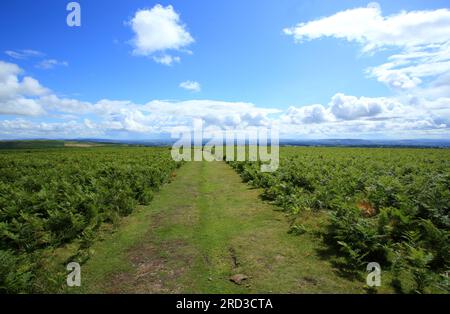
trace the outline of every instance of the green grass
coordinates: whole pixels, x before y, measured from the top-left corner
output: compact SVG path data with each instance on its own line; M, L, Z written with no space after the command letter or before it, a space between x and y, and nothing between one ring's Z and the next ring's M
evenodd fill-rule
M149 206L143 207L123 220L117 231L94 244L91 249L91 258L82 267L82 288L70 288L65 292L98 293L122 292L141 293L355 293L364 293L365 279L354 279L342 276L324 251L323 242L316 233L311 232L298 236L288 233L288 221L283 213L260 199L260 190L251 188L242 182L237 174L223 162L190 162L177 170L177 176L173 182L163 187ZM325 213L305 215L303 223L308 229L321 229L325 220ZM235 274L244 274L250 278L239 286L228 279ZM393 292L386 282L380 292Z

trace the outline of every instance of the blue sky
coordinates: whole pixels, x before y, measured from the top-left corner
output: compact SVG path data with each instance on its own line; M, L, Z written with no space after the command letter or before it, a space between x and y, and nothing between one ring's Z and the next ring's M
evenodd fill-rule
M145 138L154 134L167 133L171 128L189 124L190 119L198 116L208 123L224 127L277 124L285 127L287 137L326 138L350 137L355 138L448 138L450 98L449 76L436 69L436 58L411 56L415 53L439 55L440 69L445 68L449 63L450 20L447 1L380 1L375 5L367 1L234 0L220 1L183 0L179 1L132 1L80 0L82 27L69 27L66 23L68 1L41 0L37 1L5 0L0 3L0 60L3 64L3 83L0 63L0 107L0 138L46 137L51 138L72 137ZM391 68L384 67L392 56L402 56L411 63L400 63ZM24 92L24 77L33 78L35 90ZM173 15L177 17L162 25L168 29L159 28L158 19ZM183 33L171 41L166 40L171 33L170 26ZM357 20L362 7L368 15L367 23ZM170 65L157 62L164 56L174 58ZM341 12L348 12L345 19L329 18ZM13 90L6 78L17 80L18 87ZM142 47L134 40L139 36L147 36ZM425 64L426 70L414 71L410 67ZM392 40L386 25L399 36ZM148 12L138 21L138 12ZM343 21L351 24L355 24L341 28ZM414 32L422 39L415 42ZM364 35L354 31L363 28ZM375 48L363 49L371 43ZM404 120L404 112L412 115ZM423 20L414 16L418 11ZM440 36L427 33L430 29ZM435 92L436 85L444 87ZM5 91L2 99L2 83ZM316 21L322 24L307 24Z

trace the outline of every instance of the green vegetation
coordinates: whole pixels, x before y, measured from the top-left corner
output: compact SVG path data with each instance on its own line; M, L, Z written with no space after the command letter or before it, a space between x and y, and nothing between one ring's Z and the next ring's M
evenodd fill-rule
M280 169L272 173L260 173L260 162L230 162L231 168L222 162L191 162L178 169L181 164L173 161L168 148L116 147L82 147L76 146L54 149L0 150L0 293L35 292L76 292L285 293L364 293L367 262L378 262L382 268L382 286L375 290L382 293L401 292L435 293L448 291L449 251L450 149L324 148L281 147ZM82 264L82 288L68 288L65 284L66 264L72 260ZM173 178L172 183L159 189Z
M168 148L83 148L27 151L23 150L0 152L0 292L45 292L61 285L60 274L47 273L46 268L52 259L53 249L77 240L79 260L86 259L87 249L93 241L98 230L105 223L117 223L121 217L129 215L139 204L148 204L159 187L171 178L171 173L181 164L173 162Z
M383 269L390 268L394 275L393 285L398 291L411 292L404 289L412 279L414 283L412 290L420 293L428 291L449 291L448 278L444 275L449 271L450 255L450 222L449 218L450 184L450 151L434 149L382 149L342 148L299 148L287 147L281 149L279 170L272 173L260 173L260 162L229 162L248 184L264 189L263 197L284 209L293 218L291 231L304 234L305 228L300 223L304 214L310 212L327 211L330 217L327 230L322 234L330 247L338 250L344 261L340 266L350 272L362 270L367 262L379 262Z

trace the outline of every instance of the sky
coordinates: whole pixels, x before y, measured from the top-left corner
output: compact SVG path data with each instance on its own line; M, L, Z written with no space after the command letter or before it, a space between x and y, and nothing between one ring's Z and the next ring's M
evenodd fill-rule
M206 127L223 129L278 128L284 138L307 139L337 138L378 139L450 139L450 2L446 1L413 0L403 1L261 0L226 0L204 1L199 0L157 1L79 0L81 26L68 26L69 0L3 0L0 4L0 139L59 138L147 139L165 135L176 130L192 127L194 119L202 119Z

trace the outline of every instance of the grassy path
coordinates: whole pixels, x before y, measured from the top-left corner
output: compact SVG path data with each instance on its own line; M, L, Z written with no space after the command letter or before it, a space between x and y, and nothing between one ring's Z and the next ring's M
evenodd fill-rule
M287 234L288 226L286 217L272 206L259 199L260 190L249 188L229 166L222 162L190 162L179 169L173 182L165 186L155 197L150 206L142 207L125 220L119 230L93 246L93 256L82 268L82 286L79 292L128 293L345 293L363 292L363 282L351 281L337 275L336 271L330 263L318 255L321 244L320 240L309 234L298 236ZM249 278L238 284L230 281L230 275L243 274Z

